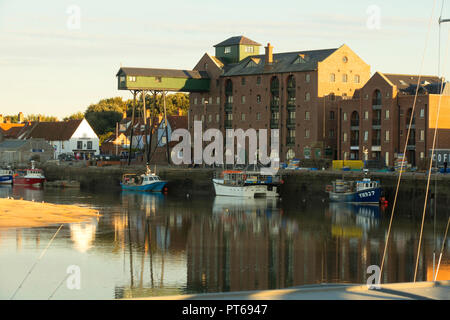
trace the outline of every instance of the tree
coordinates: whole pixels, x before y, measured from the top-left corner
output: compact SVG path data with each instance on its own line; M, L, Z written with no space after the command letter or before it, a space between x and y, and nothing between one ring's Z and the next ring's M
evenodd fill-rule
M166 109L168 115L177 115L180 108L183 114L187 114L189 107L189 95L185 93L177 93L173 94L166 94ZM156 94L156 106L155 103L155 98L153 94L146 93L146 109L150 108L153 115L160 114L164 114L164 103L163 99L162 94ZM138 96L136 99L136 105L135 114L138 118L142 113L143 108L142 97ZM132 112L133 99L126 100L127 110L127 116L131 116Z
M63 120L65 121L68 120L81 120L85 118L83 117L85 117L83 112L77 112L69 116L64 118Z
M113 97L115 98L101 99L98 103L90 105L87 109L84 115L86 119L92 127L95 132L99 136L109 132L113 132L115 129L117 121L118 123L122 118L123 112L126 110L127 106L126 102L123 101L121 97Z

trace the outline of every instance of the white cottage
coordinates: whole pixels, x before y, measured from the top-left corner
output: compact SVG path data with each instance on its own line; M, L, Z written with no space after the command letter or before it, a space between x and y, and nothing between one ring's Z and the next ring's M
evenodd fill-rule
M81 159L85 159L93 155L99 154L99 139L97 135L89 124L85 119L80 120L71 120L55 122L36 122L27 124L20 132L18 138L25 140L33 138L36 139L45 139L54 149L54 158L57 159L60 154L72 154L76 156L78 155Z

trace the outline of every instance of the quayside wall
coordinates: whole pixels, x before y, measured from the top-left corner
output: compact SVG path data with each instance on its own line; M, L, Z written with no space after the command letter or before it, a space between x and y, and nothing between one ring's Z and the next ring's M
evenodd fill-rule
M126 173L141 173L146 170L141 166L107 166L109 167L58 165L43 165L43 168L48 181L63 180L74 180L79 181L82 189L95 190L110 190L119 189L122 175ZM282 198L292 200L292 199L307 200L312 198L328 199L324 188L337 178L352 180L365 177L361 172L323 171L281 170L284 182L280 192ZM156 172L162 179L167 180L169 193L181 195L215 195L211 179L213 178L215 172L220 172L221 169L203 168L191 168L160 166L156 168ZM423 202L427 183L427 173L412 173L406 172L402 176L399 192L398 201L404 201ZM434 197L435 184L437 187L437 198L440 205L450 204L450 174L433 174L430 183L430 198ZM392 172L371 172L369 176L380 181L387 199L392 203L398 179L398 173Z

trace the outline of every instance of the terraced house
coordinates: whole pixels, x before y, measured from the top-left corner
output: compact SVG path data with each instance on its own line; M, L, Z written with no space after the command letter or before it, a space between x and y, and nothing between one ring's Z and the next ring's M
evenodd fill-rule
M210 81L209 91L191 93L189 121L191 129L194 120L203 120L203 129L220 128L225 136L225 130L230 128L280 129L280 158L283 162L291 158L337 158L337 123L338 101L352 97L355 91L363 86L370 79L370 67L347 46L343 44L340 48L279 53L273 53L274 47L269 43L265 48L264 54L260 54L261 44L242 36L230 38L215 45L215 57L205 53L193 70L208 74Z

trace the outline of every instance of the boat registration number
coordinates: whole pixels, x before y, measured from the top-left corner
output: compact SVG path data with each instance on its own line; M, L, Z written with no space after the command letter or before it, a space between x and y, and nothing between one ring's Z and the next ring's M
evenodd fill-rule
M364 192L359 194L359 197L362 198L373 196L375 195L375 191L367 191L369 192Z

